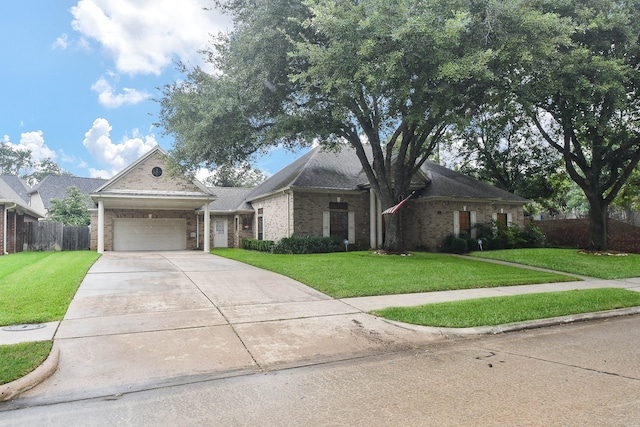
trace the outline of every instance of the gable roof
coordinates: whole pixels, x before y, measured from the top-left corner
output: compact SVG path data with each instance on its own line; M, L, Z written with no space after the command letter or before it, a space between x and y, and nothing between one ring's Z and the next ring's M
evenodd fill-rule
M167 153L157 145L94 191L90 197L97 203L103 202L105 208L134 209L169 209L186 210L197 209L215 200L215 196L206 186L196 179L186 176L167 174L162 172L162 168L170 169L170 163L166 157ZM158 169L160 173L156 175Z
M30 187L21 179L18 176L9 174L0 175L0 180L4 181L24 202L29 203L29 195Z
M97 188L104 184L108 180L96 178L87 178L62 175L48 175L38 184L29 191L29 195L38 192L45 208L48 210L50 207L52 199L63 199L68 197L68 188L76 186L81 193L88 196ZM91 201L87 198L87 207L92 207Z
M15 208L22 213L26 213L32 216L37 218L44 217L43 213L31 208L16 191L14 191L4 179L0 179L0 204L7 206L9 206L9 209Z
M150 150L117 174L107 181L100 187L94 190L94 193L100 193L109 190L109 188L119 181L122 177L128 174L148 159L157 154L160 154L166 157L167 152L157 145ZM211 194L210 190L198 180L194 178L195 179L190 180L192 184L196 186L200 192L209 195Z

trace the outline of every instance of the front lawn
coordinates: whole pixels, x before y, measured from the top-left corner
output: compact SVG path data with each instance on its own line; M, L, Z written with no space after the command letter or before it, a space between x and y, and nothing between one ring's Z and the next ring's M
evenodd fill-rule
M5 325L48 322L62 319L79 285L89 269L100 255L91 251L70 251L68 252L24 252L0 257L0 322L0 326Z
M0 257L0 326L19 324L40 323L59 320L63 318L73 297L87 272L100 255L95 252L87 251L70 251L68 252L25 252ZM7 383L27 374L37 367L47 358L52 346L52 341L42 341L0 346L0 384Z
M427 326L459 328L481 326L492 326L516 322L607 310L636 306L640 306L640 293L623 289L604 288L602 289L593 289L484 298L431 304L413 307L397 307L373 311L376 315L401 322Z
M640 255L630 254L622 256L582 253L576 249L534 248L536 249L518 249L476 252L469 254L473 257L507 261L522 264L545 268L557 271L604 279L619 279L635 277L640 277Z
M410 256L378 255L370 251L299 255L274 254L236 249L213 249L212 253L239 261L288 276L335 298L409 293L529 284L575 281L573 277L466 259L445 254L423 253L415 253Z

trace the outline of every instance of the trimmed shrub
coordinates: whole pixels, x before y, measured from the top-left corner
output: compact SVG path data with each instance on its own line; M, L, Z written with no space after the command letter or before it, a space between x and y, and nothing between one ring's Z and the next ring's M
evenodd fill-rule
M273 247L275 243L273 241L269 240L246 239L242 239L242 245L243 249L249 250L253 250L263 252L271 252Z
M468 245L467 241L463 238L459 238L452 234L447 236L444 240L442 246L442 251L447 253L451 253L462 254L468 252Z
M523 228L515 226L509 226L499 225L494 222L487 224L477 224L475 227L475 238L471 238L467 233L461 233L460 237L450 235L445 238L442 244L442 251L450 253L463 253L480 250L478 240L482 240L482 250L491 250L540 247L545 246L545 237L539 228L530 223ZM456 241L458 240L464 240L466 244L464 252L460 252L463 247L462 243Z
M344 244L342 240L334 237L300 236L291 236L293 237L283 238L274 245L272 252L282 254L301 254L322 253L337 252L345 250Z

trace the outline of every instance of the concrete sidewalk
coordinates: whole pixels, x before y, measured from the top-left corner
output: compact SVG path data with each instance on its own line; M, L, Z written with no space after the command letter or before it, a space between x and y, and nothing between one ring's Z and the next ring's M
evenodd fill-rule
M370 310L394 306L411 306L435 302L527 293L605 287L620 287L640 292L640 278L617 281L599 280L372 297L333 299L289 278L234 261L200 252L124 253L108 252L97 261L86 276L73 300L63 321L41 329L37 339L50 339L55 334L55 348L59 355L58 370L53 376L18 399L50 403L66 400L114 395L157 386L195 382L207 379L326 362L415 347L442 339L443 331L394 323L366 314ZM0 332L0 344L5 334L25 334L25 332Z

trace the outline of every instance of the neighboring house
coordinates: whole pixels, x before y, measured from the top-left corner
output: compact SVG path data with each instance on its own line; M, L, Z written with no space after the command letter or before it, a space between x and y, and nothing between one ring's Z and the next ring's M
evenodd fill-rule
M22 252L26 236L26 223L31 222L37 222L39 218L44 217L43 213L29 206L28 199L28 186L21 180L17 177L12 175L0 175L0 246L0 255Z
M210 247L239 247L243 238L275 240L291 236L336 236L362 247L380 248L384 240L384 207L372 191L353 148L345 147L338 153L313 149L253 189L237 188L208 188L196 180L168 174L164 150L156 147L94 192L92 197L99 207L92 212L92 248L101 252L105 250L162 250L201 249L207 252ZM436 250L447 235L465 233L474 236L474 224L495 221L523 226L524 220L523 206L528 200L427 161L411 185L418 193L396 213L401 216L401 227L406 248Z
M69 196L68 189L72 187L77 187L82 194L89 195L106 182L108 180L95 178L86 178L73 176L59 175L48 175L43 180L28 191L29 197L29 204L34 208L47 213L51 205L51 200L56 199L64 199ZM94 208L95 206L87 196L87 208Z

